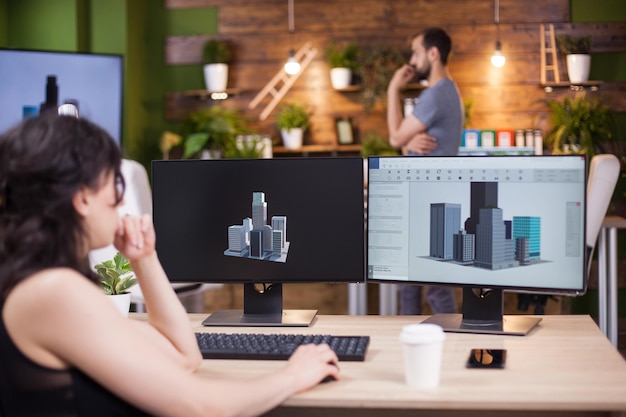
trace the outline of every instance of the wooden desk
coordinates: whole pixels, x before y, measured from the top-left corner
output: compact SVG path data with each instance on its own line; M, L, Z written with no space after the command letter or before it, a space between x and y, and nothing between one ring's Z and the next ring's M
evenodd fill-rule
M342 380L319 385L311 390L293 397L280 407L270 412L268 416L396 416L442 416L455 415L488 417L505 415L524 416L531 414L559 416L626 415L626 363L589 316L545 316L540 324L527 336L502 336L447 333L444 345L441 384L437 389L415 390L405 386L402 359L402 348L397 338L403 324L420 322L426 316L318 316L311 328L205 328L200 323L207 315L193 313L190 317L196 331L215 331L234 332L240 331L371 335L371 340L365 362L341 362ZM206 376L235 379L252 377L282 367L284 363L276 361L205 360L199 372ZM465 364L470 348L501 348L509 350L505 370L466 369ZM142 318L133 313L131 317Z

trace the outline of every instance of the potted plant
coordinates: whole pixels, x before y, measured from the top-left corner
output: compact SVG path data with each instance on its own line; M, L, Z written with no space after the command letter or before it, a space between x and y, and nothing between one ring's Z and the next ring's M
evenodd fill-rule
M113 259L102 262L94 266L99 279L101 288L110 298L123 315L127 317L130 307L130 299L131 295L129 291L137 282L129 262L124 256L117 252Z
M545 142L550 148L552 153L576 153L587 154L590 158L597 153L606 153L605 147L614 137L614 122L608 106L602 104L599 100L587 98L585 92L579 92L573 98L565 97L562 101L552 100L545 101L550 111L550 118L553 129L546 135Z
M361 151L361 155L366 158L370 156L395 156L399 155L399 151L391 146L383 137L374 132L370 131L366 132L362 143Z
M217 39L210 39L203 45L203 52L204 74L206 87L209 92L222 92L226 90L228 77L228 66L231 56L229 45L225 41Z
M186 118L184 122L185 139L183 145L183 153L182 158L185 159L196 157L200 157L205 159L220 158L229 144L235 140L236 135L245 132L245 120L235 111L218 106L214 106L190 113Z
M569 79L571 83L579 83L588 81L589 77L592 37L591 35L578 37L567 35L559 35L557 39L560 51L566 56L567 71Z
M296 149L302 147L303 139L303 133L309 125L309 117L311 113L300 103L295 102L284 104L279 110L277 116L277 125L281 132L284 146L290 149Z
M343 47L333 42L326 50L326 55L330 68L331 85L336 89L340 89L348 87L351 84L353 72L358 69L358 62L359 50L356 43L349 43Z
M377 100L385 96L386 90L389 82L394 73L406 60L398 50L385 45L376 45L359 55L359 62L358 73L360 76L362 85L361 96L361 100L365 110L368 111L374 106Z

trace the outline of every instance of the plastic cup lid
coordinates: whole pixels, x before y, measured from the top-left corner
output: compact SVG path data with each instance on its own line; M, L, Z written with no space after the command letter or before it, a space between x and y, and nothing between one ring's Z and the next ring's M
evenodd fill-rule
M425 324L412 324L403 326L400 336L400 341L404 343L431 343L443 341L445 338L445 334L441 326L434 324L427 323Z

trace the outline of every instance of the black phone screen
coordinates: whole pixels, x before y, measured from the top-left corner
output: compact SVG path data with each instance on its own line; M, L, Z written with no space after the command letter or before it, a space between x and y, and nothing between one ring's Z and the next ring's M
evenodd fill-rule
M504 368L506 357L506 350L502 349L472 349L467 362L467 368Z

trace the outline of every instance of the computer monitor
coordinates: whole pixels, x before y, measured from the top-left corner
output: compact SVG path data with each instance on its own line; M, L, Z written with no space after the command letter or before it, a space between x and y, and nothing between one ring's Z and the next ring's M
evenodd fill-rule
M503 291L554 293L576 295L586 291L585 267L586 263L585 225L586 159L579 155L554 156L495 156L437 157L417 156L369 158L367 231L368 241L368 282L462 286L463 290L462 314L435 314L427 321L439 324L447 331L483 333L526 334L539 322L539 318L514 315L503 316Z
M287 326L308 326L315 316L317 310L283 310L282 283L352 283L365 281L364 178L362 158L303 158L188 160L152 161L153 214L157 240L157 253L171 282L240 283L244 285L244 310L221 310L213 313L205 320L204 325Z
M14 49L0 49L0 116L0 133L16 124L25 117L51 109L55 111L58 106L67 103L75 104L78 108L80 117L88 119L102 127L121 145L123 69L123 60L122 55L43 51Z

